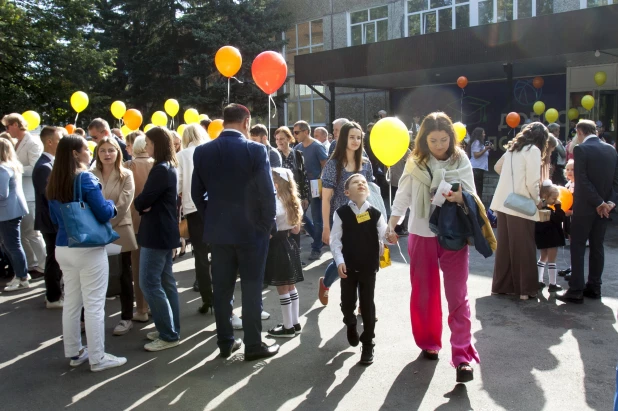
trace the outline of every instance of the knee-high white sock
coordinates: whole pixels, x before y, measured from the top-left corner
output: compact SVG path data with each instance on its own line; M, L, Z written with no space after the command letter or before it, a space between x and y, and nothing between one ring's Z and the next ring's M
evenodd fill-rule
M550 284L554 285L556 284L557 276L557 270L556 263L548 263L548 267L549 281Z
M538 280L539 282L543 282L544 280L545 263L539 260L537 263L538 275Z
M296 289L295 289L289 293L291 301L291 306L292 324L295 324L294 325L299 323L299 298L298 293Z
M293 327L292 318L292 306L289 292L285 294L279 296L281 307L283 318L283 324L286 329Z

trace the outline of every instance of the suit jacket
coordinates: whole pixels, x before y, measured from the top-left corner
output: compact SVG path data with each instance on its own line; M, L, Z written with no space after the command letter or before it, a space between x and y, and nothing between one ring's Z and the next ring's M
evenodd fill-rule
M113 229L119 234L120 238L113 243L122 247L121 252L125 252L132 251L137 249L137 244L133 228L131 215L129 210L134 198L135 186L132 172L128 169L124 169L125 177L121 178L120 173L114 169L110 175L107 182L104 182L101 171L97 167L91 172L102 182L102 188L103 198L114 201L117 211L116 216L110 220Z
M35 202L35 195L32 178L33 169L37 162L43 151L43 146L39 138L31 136L29 133L26 133L23 139L18 144L16 148L17 157L23 167L22 188L27 202Z
M0 221L8 221L28 214L28 209L22 188L21 177L21 173L17 173L11 168L0 164Z
M35 219L34 228L40 232L52 234L57 232L57 228L52 222L50 214L48 201L46 195L46 191L48 180L52 170L53 164L53 160L44 153L35 164L32 174L32 178L35 194L35 210L31 210L35 213Z
M241 133L234 130L224 130L218 138L213 141L196 148L194 155L194 168L192 180L192 198L204 221L204 241L208 243L221 244L246 244L267 239L272 230L276 230L275 218L276 214L275 194L269 159L264 145L247 140Z
M169 250L179 247L180 242L179 225L177 214L177 173L175 168L165 161L154 165L148 176L142 192L134 201L135 207L142 217L137 238L139 246L155 249ZM148 212L144 211L150 208Z
M132 171L135 185L135 197L139 196L143 190L149 174L154 164L154 160L146 154L141 154L136 156L131 160L125 163L124 166ZM139 212L135 208L134 202L131 206L131 214L134 232L137 234L139 230L141 219Z
M615 148L608 144L604 143L597 137L592 137L573 149L575 165L575 179L576 183L574 194L573 215L578 216L592 215L597 213L596 208L604 202L611 201L618 204L618 154Z

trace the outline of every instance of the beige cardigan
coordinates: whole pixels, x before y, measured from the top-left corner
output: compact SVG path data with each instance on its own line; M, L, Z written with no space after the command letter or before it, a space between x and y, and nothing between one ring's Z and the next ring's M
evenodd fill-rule
M539 215L538 211L532 216L525 215L504 207L504 203L508 195L512 192L514 186L514 192L521 195L533 199L537 205L540 201L541 157L541 151L534 145L528 145L519 152L511 152L507 151L498 162L494 168L500 176L490 208L495 211L535 221L539 221ZM511 175L511 160L513 165L513 179Z

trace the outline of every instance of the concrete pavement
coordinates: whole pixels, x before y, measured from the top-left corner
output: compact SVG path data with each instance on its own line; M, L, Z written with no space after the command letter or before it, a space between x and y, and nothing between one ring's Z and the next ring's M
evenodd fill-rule
M520 301L512 297L490 296L493 258L483 259L475 250L471 250L469 289L472 312L472 333L483 364L475 366L475 380L465 385L455 385L455 372L451 365L446 303L443 298L444 327L443 348L438 362L424 361L412 338L409 317L409 268L392 248L393 266L379 272L376 290L377 313L375 363L368 367L359 366L360 349L348 347L339 306L339 281L331 288L331 303L325 308L317 301L317 285L331 254L326 251L321 260L308 265L299 290L303 330L296 338L278 340L282 345L280 355L266 361L243 362L242 350L228 360L218 359L214 316L196 314L201 299L191 288L194 279L193 260L189 253L174 265L181 301L182 342L180 347L157 353L143 351L146 332L154 329L153 323L135 323L135 328L125 336L115 337L110 334L120 318L120 300L108 301L106 307L106 344L108 352L129 358L124 367L99 373L90 373L87 364L72 370L63 356L61 337L61 312L44 309L44 285L40 280L28 291L0 294L0 377L5 383L0 405L1 410L109 410L154 409L197 410L213 409L234 410L503 410L610 410L613 398L618 341L615 312L618 308L618 281L615 276L618 263L618 225L614 223L608 231L602 302L588 300L581 306L565 305L550 298L546 290L539 301ZM264 291L264 309L272 314L272 319L263 322L264 331L281 320L277 291L271 287ZM558 266L563 269L569 260L568 250L559 256ZM303 237L304 261L308 253L309 238ZM240 314L240 290L237 286L236 311ZM401 245L406 256L407 241L402 238Z

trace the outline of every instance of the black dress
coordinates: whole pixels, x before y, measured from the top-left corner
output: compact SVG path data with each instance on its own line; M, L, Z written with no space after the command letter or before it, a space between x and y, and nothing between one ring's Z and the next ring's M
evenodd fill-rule
M270 240L265 270L264 284L275 286L291 285L304 280L300 256L300 249L290 234L290 230L283 230L277 232Z
M560 204L555 204L555 210L550 209L548 206L543 209L551 212L550 220L545 222L535 222L535 241L537 249L545 249L565 246L565 237L563 227L563 223L566 217L564 212L561 208Z

